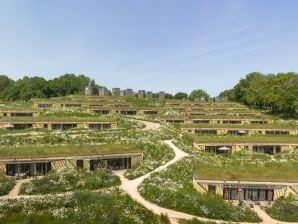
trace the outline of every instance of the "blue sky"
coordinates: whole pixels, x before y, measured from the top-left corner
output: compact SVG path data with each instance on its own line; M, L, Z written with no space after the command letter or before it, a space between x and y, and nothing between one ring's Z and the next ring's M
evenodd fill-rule
M221 91L232 87L249 72L257 71L268 73L298 71L298 1L294 0L127 0L50 0L46 1L30 0L0 0L0 74L5 74L17 80L25 75L38 75L49 79L65 73L85 74L93 78L99 83L110 88L114 87L153 90L154 91L165 90L171 93L182 91L188 92L197 88L206 89L213 97Z

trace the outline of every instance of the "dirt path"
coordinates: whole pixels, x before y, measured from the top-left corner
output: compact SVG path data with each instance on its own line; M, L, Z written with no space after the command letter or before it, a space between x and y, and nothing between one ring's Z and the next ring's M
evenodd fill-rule
M189 155L178 148L169 140L163 141L173 149L175 153L175 157L170 161L164 165L159 167L156 169L140 177L133 180L128 180L124 175L124 171L119 171L114 173L121 178L121 189L129 195L135 200L146 208L150 210L154 213L158 215L164 214L168 216L172 224L178 224L178 220L186 220L197 219L201 221L207 221L205 222L211 221L215 223L237 223L235 222L228 222L221 220L215 220L199 217L182 212L180 212L173 210L161 207L156 204L150 202L141 196L138 190L138 186L147 178L153 173L159 172L165 169L169 166ZM259 207L255 206L254 210L263 221L262 223L271 224L288 224L290 223L278 221L273 219L269 216ZM241 222L243 224L246 222Z
M284 222L276 220L275 220L268 215L265 211L260 208L260 206L256 205L255 205L253 209L263 221L263 223L274 224L295 224L295 223L297 224L297 222Z
M143 123L145 126L146 127L142 129L145 130L155 130L159 128L160 128L161 125L158 123L156 123L148 121L136 120L139 122Z
M169 209L163 208L155 204L148 201L141 196L138 190L138 186L143 182L143 180L147 178L153 173L159 172L165 169L169 166L189 155L182 151L173 144L171 140L168 140L164 143L168 145L175 151L175 156L172 160L167 163L148 173L140 177L133 180L128 180L124 175L124 171L115 172L116 175L120 177L121 181L121 189L131 196L135 200L154 213L159 215L163 214L167 215L170 219L172 224L177 224L179 219L190 220L196 218L202 221L213 221L217 223L222 223L222 221L214 220L198 217L188 214L181 212L176 211Z
M23 183L27 183L31 181L31 179L19 179L21 180L16 180L16 183L12 190L9 193L9 194L2 196L1 199L12 198L17 197L20 191L20 188Z

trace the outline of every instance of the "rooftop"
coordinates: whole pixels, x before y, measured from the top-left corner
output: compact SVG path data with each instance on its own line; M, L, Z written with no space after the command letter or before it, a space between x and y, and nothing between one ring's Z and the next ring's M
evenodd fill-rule
M28 146L0 147L0 159L19 158L32 158L32 157L36 158L40 157L69 156L78 156L95 155L118 154L126 153L141 152L135 145L129 144L104 144L100 145L54 145L48 146L50 145L44 146L46 145L40 146Z

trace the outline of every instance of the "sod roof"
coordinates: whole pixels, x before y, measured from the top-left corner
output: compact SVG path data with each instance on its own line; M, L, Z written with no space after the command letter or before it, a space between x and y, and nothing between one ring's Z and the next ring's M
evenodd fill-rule
M233 180L263 181L270 181L293 182L298 182L298 160L294 160L286 162L279 162L269 161L261 163L256 163L249 161L244 160L240 162L232 162L222 163L225 165L217 165L213 163L198 163L194 165L193 175L197 179L222 180L232 181Z
M289 135L278 136L256 135L252 135L250 136L215 136L217 137L211 136L195 136L194 138L194 142L197 143L285 143L298 144L298 138L297 136Z
M100 145L64 145L42 146L28 146L6 147L0 147L0 159L15 158L25 158L50 157L60 156L93 155L98 155L117 154L138 152L142 152L135 145L129 144L104 144Z
M297 130L298 128L298 124L274 123L272 124L264 124L260 125L254 124L243 124L239 125L227 124L187 124L181 125L181 128L202 128L219 129L224 128L231 129L235 128L236 129L293 129Z

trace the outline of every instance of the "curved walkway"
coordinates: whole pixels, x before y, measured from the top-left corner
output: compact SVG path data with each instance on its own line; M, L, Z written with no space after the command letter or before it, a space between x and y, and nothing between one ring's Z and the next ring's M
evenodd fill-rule
M161 123L150 122L150 121L136 120L139 122L144 124L145 126L146 127L142 129L145 130L154 130L159 129L161 125L159 124Z
M121 189L127 193L128 195L146 208L150 210L154 213L158 215L164 214L168 216L172 224L177 224L179 220L189 220L196 219L202 221L207 221L205 222L211 221L215 223L225 223L228 221L218 220L214 220L206 218L196 216L188 214L183 212L179 212L174 210L161 207L158 205L148 201L142 197L138 190L138 188L143 181L147 178L153 173L159 172L167 168L167 167L188 156L188 154L184 152L174 145L171 140L163 141L172 148L175 152L175 156L172 160L167 163L144 175L133 180L130 180L125 177L124 174L125 171L118 171L114 173L121 178ZM283 222L275 220L268 216L264 211L259 208L255 208L254 211L261 217L263 221L262 223L279 224L288 224L287 222ZM230 223L237 223L235 222L227 222ZM241 223L244 224L244 222Z
M24 179L16 180L15 186L12 189L9 193L10 194L5 195L1 197L0 198L3 199L12 198L17 197L20 191L21 186L23 183L27 183L31 181L31 179L27 178L29 179Z

